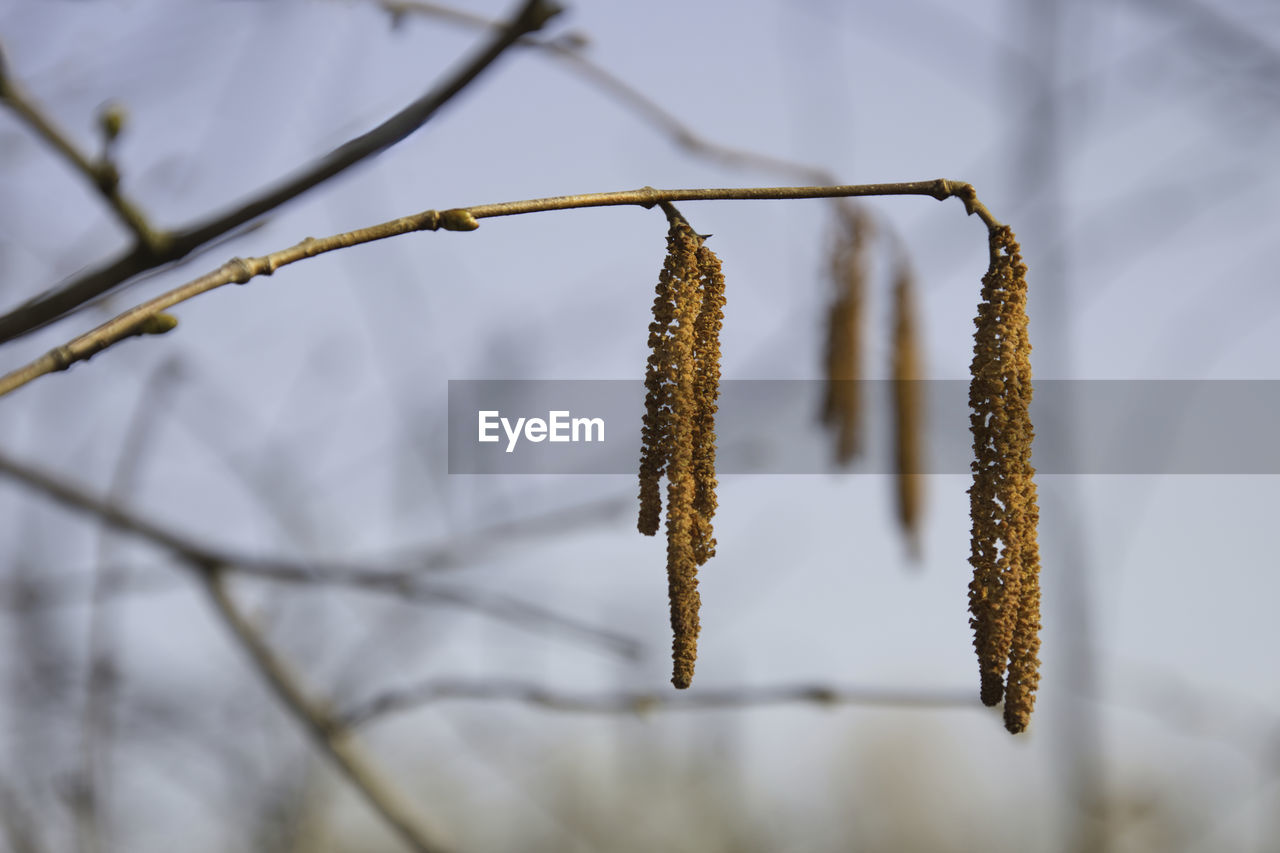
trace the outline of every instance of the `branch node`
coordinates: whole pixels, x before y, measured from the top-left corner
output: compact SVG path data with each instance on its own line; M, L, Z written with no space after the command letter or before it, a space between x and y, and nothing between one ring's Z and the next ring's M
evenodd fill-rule
M646 209L650 209L661 202L659 195L656 189L651 186L645 186L636 192L645 194L646 200L639 202ZM668 216L670 219L670 212Z
M102 159L93 168L93 179L98 189L106 196L112 196L117 190L120 180L119 170L111 160Z
M967 214L972 215L977 212L978 206L978 202L976 192L973 186L967 183L962 183L954 186L951 194L960 199L964 205Z
M61 345L50 351L49 356L54 363L53 372L63 371L67 369L78 360L68 345Z
M435 231L439 229L440 225L440 215L438 211L434 210L427 210L418 214L413 217L416 230L424 230Z
M232 276L231 282L238 284L244 284L254 277L255 273L253 266L247 259L236 257L228 261L225 267Z

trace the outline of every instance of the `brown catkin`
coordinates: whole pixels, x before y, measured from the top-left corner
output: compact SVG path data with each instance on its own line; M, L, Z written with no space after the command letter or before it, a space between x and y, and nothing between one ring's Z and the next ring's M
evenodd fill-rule
M1004 718L1006 727L1012 734L1026 730L1035 702L1035 693L1039 683L1040 611L1039 560L1036 532L1039 517L1034 482L1028 480L1029 490L1024 499L1028 531L1023 540L1023 577L1018 615L1014 630L1008 668L1008 681L1005 692Z
M696 563L703 566L715 553L712 519L717 509L715 465L716 453L715 417L718 407L720 372L719 336L722 325L725 300L725 283L719 259L708 246L699 247L697 258L700 277L701 305L695 327L695 382L696 414L694 422L694 454L692 462L695 483L693 545Z
M971 620L980 667L982 702L991 706L1006 698L1006 727L1015 732L1025 729L1038 681L1039 565L1037 537L1038 511L1030 455L1034 435L1029 416L1032 388L1026 308L1026 269L1012 231L1001 225L990 231L990 267L983 279L982 300L978 311L970 393L971 426L974 437L973 485L970 490L973 529L970 560L975 573L969 589ZM1009 673L1009 690L1005 684L1006 668Z
M830 268L835 295L828 312L828 330L825 357L826 389L822 411L822 422L836 432L835 458L839 465L848 465L861 449L861 396L859 383L862 373L862 325L864 295L868 273L868 252L872 227L870 216L858 209L842 213L840 238L831 256Z
M920 529L923 499L923 402L921 390L922 358L916 324L913 278L909 264L903 258L898 265L895 277L893 303L892 371L896 477L897 516L911 554L918 559L920 552Z
M678 688L689 687L694 671L700 607L696 571L716 552L711 523L717 507L715 468L715 423L720 375L719 335L723 319L724 283L719 260L674 208L666 207L670 222L667 257L659 277L649 338L650 353L646 374L646 401L640 471L640 531L650 535L656 533L661 520L660 480L665 473L668 481L666 526L668 586L673 637L673 684Z
M645 379L646 397L639 479L640 484L638 529L646 535L655 535L661 524L660 480L665 472L670 450L670 428L672 393L670 359L670 349L676 317L677 292L681 278L697 272L697 238L684 220L672 219L667 238L667 253L657 286L648 338L649 353Z
M676 326L669 342L668 375L671 385L670 454L668 458L667 561L671 622L673 633L673 684L678 688L688 687L692 680L699 629L699 599L696 574L697 566L693 540L696 511L694 505L697 487L694 465L699 407L696 363L697 323L702 297L696 258L696 236L683 225L693 249L682 243L681 252L689 251L694 264L682 266L676 281Z

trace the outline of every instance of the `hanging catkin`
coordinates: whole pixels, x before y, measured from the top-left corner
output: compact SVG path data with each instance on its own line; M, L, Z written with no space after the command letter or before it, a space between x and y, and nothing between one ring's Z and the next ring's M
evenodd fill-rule
M712 519L717 509L715 465L716 457L715 418L719 393L720 363L719 335L722 325L725 300L725 283L719 258L704 244L697 250L701 293L700 310L695 328L695 407L693 472L695 485L693 547L697 564L702 565L715 554L715 540L712 535Z
M868 255L872 228L871 217L857 207L841 211L841 231L830 261L830 272L835 294L828 310L825 361L826 387L822 410L822 422L835 432L835 458L838 465L848 465L861 450L861 417L862 337L863 304L869 265Z
M1029 412L1032 392L1026 308L1026 269L1012 231L1001 225L990 231L990 267L983 279L982 300L978 312L970 394L971 424L974 440L973 485L970 490L972 524L971 563L975 572L969 591L971 619L980 666L982 702L992 706L1005 699L1005 726L1014 733L1026 729L1038 682L1039 606L1038 508L1030 458L1033 433Z
M897 516L912 557L920 557L920 529L923 499L923 422L924 416L921 381L922 371L921 343L918 336L912 272L906 258L898 260L893 289L892 385L893 391L894 446L896 475Z
M720 372L718 339L723 317L724 283L719 260L674 209L669 207L668 253L658 282L649 337L650 352L646 374L646 409L642 433L639 530L653 536L660 526L662 508L660 482L664 473L668 479L666 527L668 585L673 642L673 685L688 688L693 676L698 633L700 600L697 587L697 568L715 554L711 521L716 509L715 428Z

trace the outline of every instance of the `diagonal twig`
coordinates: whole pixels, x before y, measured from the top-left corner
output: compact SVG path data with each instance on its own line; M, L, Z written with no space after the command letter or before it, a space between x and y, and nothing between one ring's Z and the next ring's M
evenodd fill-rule
M518 39L517 46L536 50L564 64L585 80L630 109L643 120L671 139L673 143L692 154L712 160L728 167L750 169L788 175L817 184L833 184L838 179L830 170L715 142L704 137L658 102L584 54L582 37L569 33L553 39L527 35ZM475 29L492 29L502 26L501 22L467 11L424 0L379 0L378 5L397 20L409 14L430 17Z
M310 697L296 675L270 647L262 636L236 605L226 587L225 572L220 568L214 568L201 576L211 602L233 635L281 701L308 731L314 741L331 759L368 802L413 850L428 853L445 849L434 840L435 832L429 829L409 811L399 792L387 783L373 767L351 735L349 729L335 720L323 705Z
M144 215L134 202L127 198L119 189L119 173L108 159L93 160L76 146L69 135L62 131L13 77L4 65L4 57L0 53L0 103L7 107L33 131L70 163L100 194L123 224L133 233L136 244L152 252L160 251L168 236L152 229Z
M461 69L376 128L351 140L290 178L266 189L232 209L171 233L155 247L141 241L116 258L20 305L0 317L0 343L16 338L58 319L142 272L179 260L206 243L266 213L409 136L482 73L522 35L538 30L562 10L550 0L526 0L511 22L500 29Z

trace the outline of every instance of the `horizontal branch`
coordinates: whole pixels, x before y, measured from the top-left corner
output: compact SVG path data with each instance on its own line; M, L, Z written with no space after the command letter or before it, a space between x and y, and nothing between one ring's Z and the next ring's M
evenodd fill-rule
M238 555L206 545L111 502L101 500L84 489L57 476L0 454L0 473L6 474L62 504L93 515L115 528L136 534L169 551L200 575L218 571L232 571L274 582L341 586L384 594L401 600L440 603L485 614L506 623L543 631L552 630L599 646L628 659L639 659L644 646L633 638L511 596L425 580L418 569L384 569Z
M122 283L146 271L181 259L205 244L249 222L406 138L431 118L526 33L538 30L562 10L550 0L527 0L513 19L494 34L489 42L454 74L375 128L351 140L279 184L267 188L232 209L180 230L165 233L153 246L141 241L118 257L20 305L0 317L0 342L11 340L58 319Z
M387 715L446 700L518 702L550 710L577 713L606 714L732 709L791 704L882 706L901 708L983 708L973 690L921 690L863 687L837 687L826 685L785 685L708 689L678 692L668 690L611 692L596 694L562 692L525 682L509 681L467 681L434 679L418 685L388 691L340 714L338 718L348 727L356 727Z
M170 307L227 284L242 284L298 261L356 245L424 230L469 231L479 227L478 219L568 209L630 205L650 208L660 203L706 200L778 200L907 195L926 196L941 200L954 197L962 201L968 214L976 215L992 230L1000 225L981 202L970 184L940 179L930 181L807 187L780 187L660 190L648 186L637 190L563 196L423 212L365 228L320 239L308 238L289 248L256 258L234 258L218 269L126 311L94 329L50 351L25 366L0 377L0 397L44 375L66 369L129 337L144 333L162 332L172 328L171 318L158 324L157 316Z

